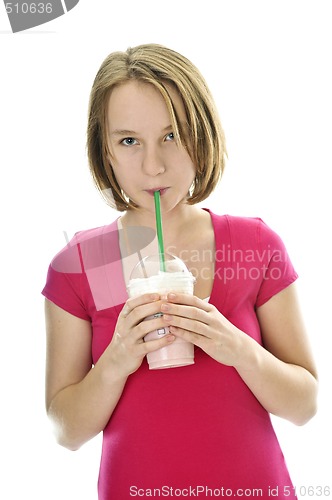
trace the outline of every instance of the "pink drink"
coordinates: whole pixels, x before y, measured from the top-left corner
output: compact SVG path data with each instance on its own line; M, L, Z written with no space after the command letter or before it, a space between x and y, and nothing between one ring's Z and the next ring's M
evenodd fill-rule
M128 285L128 292L130 297L141 295L147 293L158 293L165 296L170 291L182 293L193 294L193 289L195 280L182 261L176 257L165 254L166 271L159 271L159 256L151 256L144 259L135 267ZM150 369L155 369L176 367L189 365L194 363L194 345L177 337L173 343L147 355L148 364ZM145 341L156 339L169 333L168 327L149 332L144 338ZM153 318L153 316L145 319L147 321ZM163 313L158 313L155 317Z

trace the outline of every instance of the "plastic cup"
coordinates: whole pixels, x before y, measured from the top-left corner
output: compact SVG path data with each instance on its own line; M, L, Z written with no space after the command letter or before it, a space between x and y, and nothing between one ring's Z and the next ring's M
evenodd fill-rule
M165 271L160 271L160 255L154 255L146 257L139 262L132 271L129 283L127 288L129 296L133 297L148 293L157 293L164 295L171 291L182 293L193 294L194 283L195 279L181 259L169 254L164 254ZM169 368L190 365L194 363L194 345L178 337L169 345L147 354L147 361L151 370L156 369ZM149 332L144 338L145 341L156 339L169 333L168 326L163 328ZM145 318L146 321L159 316L163 313L157 313L156 315Z

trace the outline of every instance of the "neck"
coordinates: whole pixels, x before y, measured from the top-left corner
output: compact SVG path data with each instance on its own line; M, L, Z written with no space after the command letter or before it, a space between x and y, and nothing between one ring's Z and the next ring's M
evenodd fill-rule
M203 210L196 206L191 206L187 205L178 210L163 214L163 230L164 252L175 255L182 259L187 265L189 269L194 265L195 270L197 267L197 255L204 248L210 249L213 253L214 243L214 233L210 215L207 211ZM139 237L140 231L136 232L132 233L134 240L128 243L128 235L125 230L120 232L120 243L122 255L132 255L132 259L129 267L132 269L139 259L159 253L159 247L157 237L152 231L152 235L145 231ZM154 213L148 214L144 214L141 212L136 211L134 212L128 212L119 220L119 227L127 228L131 226L149 227L156 231ZM137 254L133 255L132 248L139 247L139 251L135 250ZM203 291L201 296L207 296L208 292ZM189 263L195 255L195 262Z
M165 243L170 243L174 240L176 240L192 227L193 219L194 218L202 214L202 210L198 207L185 204L182 204L175 209L169 212L162 212L162 221ZM143 226L150 227L154 229L156 228L155 214L151 212L145 212L138 210L129 210L121 218L121 223L125 226Z

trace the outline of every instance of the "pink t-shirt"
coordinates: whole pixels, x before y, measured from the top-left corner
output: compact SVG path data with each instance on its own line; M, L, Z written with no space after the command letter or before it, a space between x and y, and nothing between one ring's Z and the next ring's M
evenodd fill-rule
M195 365L164 370L149 370L145 359L139 369L129 377L121 397L104 431L98 488L100 500L126 500L136 496L145 498L168 496L210 498L214 496L257 496L268 500L278 491L278 498L296 498L284 458L268 414L243 381L235 369L217 362L195 346ZM231 322L261 344L261 335L255 309L296 280L297 276L281 239L261 219L216 215L210 212L215 234L216 251L214 284L209 301ZM118 316L127 298L120 257L117 227L116 221L110 225L80 233L52 260L43 294L50 300L73 315L91 322L93 331L92 348L93 363L97 361L111 340Z

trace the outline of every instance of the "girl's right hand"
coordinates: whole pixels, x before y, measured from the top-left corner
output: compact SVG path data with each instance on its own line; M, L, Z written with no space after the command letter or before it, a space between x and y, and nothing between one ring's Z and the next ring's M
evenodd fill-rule
M161 300L159 294L145 294L127 300L118 318L113 337L108 347L105 352L107 356L117 368L117 372L124 376L128 376L139 368L146 354L161 348L173 342L176 336L168 334L159 339L146 342L143 339L146 334L157 329L165 327L165 323L162 316L144 321L145 318L160 312L161 304Z

